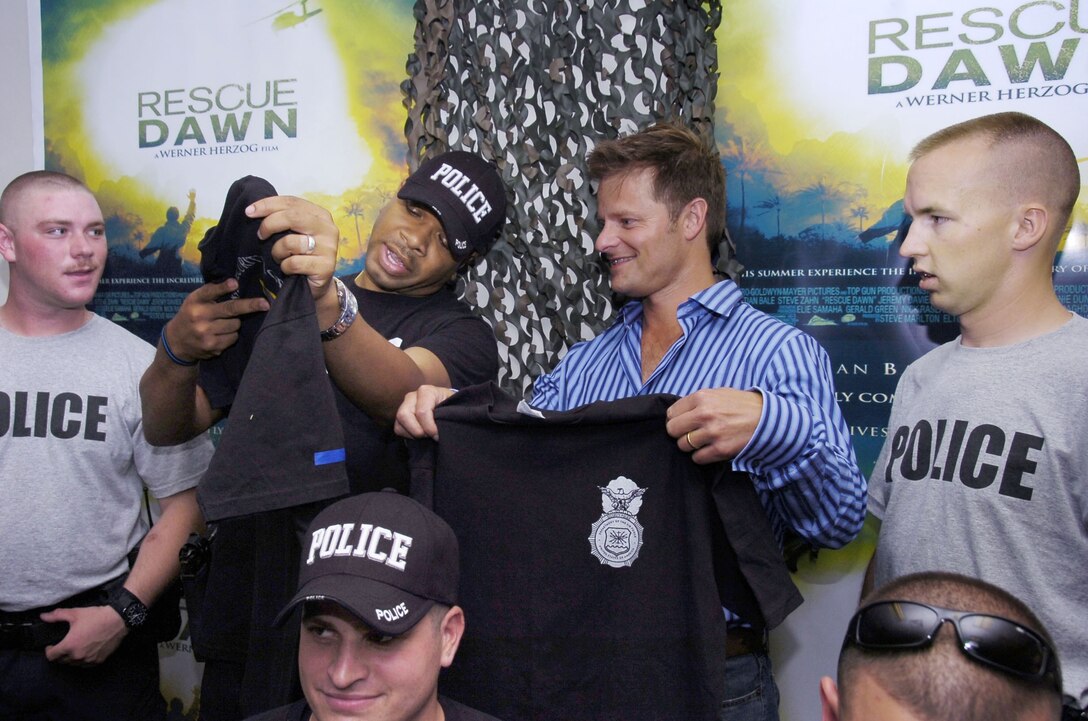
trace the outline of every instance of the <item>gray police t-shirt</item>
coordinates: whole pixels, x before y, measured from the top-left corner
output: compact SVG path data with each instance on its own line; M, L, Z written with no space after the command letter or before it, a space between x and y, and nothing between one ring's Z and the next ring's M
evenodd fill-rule
M107 582L128 570L126 555L148 529L142 502L144 485L159 499L195 487L213 451L206 434L176 447L151 447L143 436L138 381L154 356L154 347L101 316L94 316L76 331L54 336L24 337L0 329L0 498L0 570L0 610L17 611L50 605Z
M931 570L952 571L984 580L1012 592L1039 615L1059 647L1067 693L1088 704L1088 624L1083 619L1088 603L1088 372L1088 320L1076 315L1056 331L1012 346L993 348L968 348L956 340L938 347L908 367L898 386L888 427L888 435L869 482L869 511L882 520L876 553L875 580L878 585L903 574Z

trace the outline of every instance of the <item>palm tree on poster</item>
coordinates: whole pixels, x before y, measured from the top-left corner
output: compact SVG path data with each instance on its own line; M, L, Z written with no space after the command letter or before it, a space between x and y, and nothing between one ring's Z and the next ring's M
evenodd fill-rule
M344 211L348 216L354 219L358 247L360 254L364 251L359 223L361 218L365 217L365 210L361 202L357 200L344 207Z
M797 193L798 198L809 202L816 203L819 207L821 220L819 225L826 226L826 217L828 209L845 203L850 198L841 183L835 184L827 183L822 179L816 183L806 187Z
M755 207L765 211L759 215L765 215L773 210L776 215L776 237L782 237L781 224L781 214L784 204L780 195L777 193L769 199L765 199L755 204Z
M743 233L746 220L746 191L745 182L756 176L779 172L773 169L771 157L765 146L760 142L746 144L743 137L735 137L726 142L722 155L727 172L737 179L740 185L740 221L738 229L738 235Z
M869 215L867 209L863 206L856 206L850 209L850 213L851 217L857 219L858 223L858 230L859 234L864 230L864 222L868 219Z

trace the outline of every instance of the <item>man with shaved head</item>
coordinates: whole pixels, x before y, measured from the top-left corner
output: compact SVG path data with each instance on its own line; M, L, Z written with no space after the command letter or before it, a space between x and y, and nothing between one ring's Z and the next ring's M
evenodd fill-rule
M908 575L892 581L868 596L848 627L838 665L838 683L826 676L819 682L824 721L850 721L876 719L887 721L1056 721L1061 715L1061 674L1055 647L1043 625L1026 605L997 586L956 574L934 572Z
M154 356L154 347L88 309L108 258L105 221L93 193L77 178L51 171L33 171L16 177L0 195L0 255L10 266L9 292L0 312L0 532L0 719L164 720L167 708L160 691L157 641L177 630L155 620L173 615L155 604L179 570L179 551L189 534L202 526L195 490L213 450L205 434L171 448L153 448L144 437L139 392L140 377ZM158 498L162 513L150 530L145 515L145 488Z
M961 335L910 365L896 390L885 444L870 480L869 511L882 522L870 579L878 585L903 574L932 570L959 572L1004 587L1035 609L1053 635L1065 665L1065 701L1070 713L1080 713L1088 701L1088 627L1083 618L1088 598L1088 482L1083 466L1088 456L1088 376L1082 370L1088 351L1088 321L1063 307L1052 281L1052 266L1081 186L1076 158L1068 143L1050 127L1023 113L998 113L951 126L926 138L913 150L904 203L912 222L901 248L935 307L958 317Z

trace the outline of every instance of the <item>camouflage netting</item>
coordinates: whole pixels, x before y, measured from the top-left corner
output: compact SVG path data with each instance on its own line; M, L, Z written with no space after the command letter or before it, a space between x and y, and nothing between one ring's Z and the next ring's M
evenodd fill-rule
M551 369L573 343L593 337L612 319L613 305L606 274L592 248L598 224L584 160L596 140L626 134L660 119L680 118L711 138L717 75L717 54L714 33L720 19L720 2L601 0L516 0L482 4L467 0L416 0L416 54L408 58L409 79L402 86L408 111L407 136L413 170L421 159L451 149L473 150L496 163L509 189L508 225L494 250L461 280L464 298L492 324L500 341L500 384L517 395L525 394L536 376Z

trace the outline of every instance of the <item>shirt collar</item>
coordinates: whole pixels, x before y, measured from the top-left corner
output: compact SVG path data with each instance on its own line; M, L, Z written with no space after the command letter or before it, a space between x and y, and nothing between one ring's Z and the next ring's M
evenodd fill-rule
M695 294L687 301L680 306L678 315L682 317L693 310L697 306L704 308L709 312L727 318L744 299L740 289L731 279L724 279Z
M724 279L695 294L679 306L678 313L678 319L699 312L702 308L707 312L723 317L728 317L743 300L740 288L731 279ZM642 316L642 305L640 301L634 300L626 303L620 310L620 320L627 327L639 322Z

